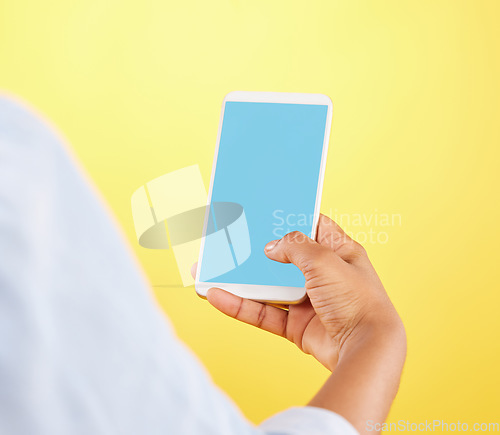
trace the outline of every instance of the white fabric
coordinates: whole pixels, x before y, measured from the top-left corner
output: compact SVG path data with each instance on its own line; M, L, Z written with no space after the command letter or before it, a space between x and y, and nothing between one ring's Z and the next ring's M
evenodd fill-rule
M60 141L41 119L17 103L0 96L0 433L12 435L125 434L277 434L356 433L350 424L336 414L316 408L294 408L277 415L257 427L246 421L237 408L212 382L198 361L175 336L166 318L156 304L146 282L112 220Z

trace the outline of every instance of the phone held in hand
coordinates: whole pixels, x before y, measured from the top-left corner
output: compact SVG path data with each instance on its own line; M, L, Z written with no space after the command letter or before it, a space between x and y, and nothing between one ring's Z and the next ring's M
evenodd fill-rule
M316 232L332 117L332 102L327 96L320 94L253 92L236 91L226 95L223 102L209 192L195 286L197 294L204 298L209 287L218 287L242 297L272 303L297 304L305 298L304 277L294 265L271 261L264 253L264 247L269 241L277 239L292 231L300 231L314 239Z

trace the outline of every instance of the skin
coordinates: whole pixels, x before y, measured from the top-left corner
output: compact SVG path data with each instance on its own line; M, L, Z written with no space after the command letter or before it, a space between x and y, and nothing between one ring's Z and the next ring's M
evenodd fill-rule
M307 297L305 301L297 305L290 305L287 310L239 297L218 288L208 290L207 299L217 309L229 316L283 337L293 342L304 352L312 355L332 373L320 390L310 402L309 406L324 408L343 416L361 433L371 433L367 421L371 425L384 422L397 392L406 354L406 337L403 325L363 247L346 235L338 225L322 214L319 221L316 241L299 232L289 233L281 239L270 242L264 247L267 257L278 262L295 264L305 276Z

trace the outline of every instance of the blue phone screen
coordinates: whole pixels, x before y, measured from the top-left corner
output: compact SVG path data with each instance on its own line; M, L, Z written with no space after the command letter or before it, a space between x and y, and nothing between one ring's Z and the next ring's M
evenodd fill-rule
M302 274L294 265L278 263L267 258L264 253L264 247L269 241L281 238L287 233L296 230L311 235L327 118L328 105L239 102L226 102L211 197L211 202L200 273L200 281L227 283L303 287L305 282Z

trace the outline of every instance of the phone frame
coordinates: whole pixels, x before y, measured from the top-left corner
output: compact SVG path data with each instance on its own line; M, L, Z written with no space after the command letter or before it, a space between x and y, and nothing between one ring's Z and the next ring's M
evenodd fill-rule
M226 95L222 103L216 146L207 201L207 205L211 203L212 192L218 155L226 102L252 102L298 104L323 105L328 106L322 153L315 203L313 223L310 236L315 240L319 216L322 191L332 120L333 104L328 96L321 94L264 92L234 91ZM195 282L195 290L200 297L206 298L206 293L209 288L218 287L244 298L250 299L273 304L297 304L305 299L306 292L304 287L297 287L228 283L203 282L199 280L209 213L206 213L205 217Z

